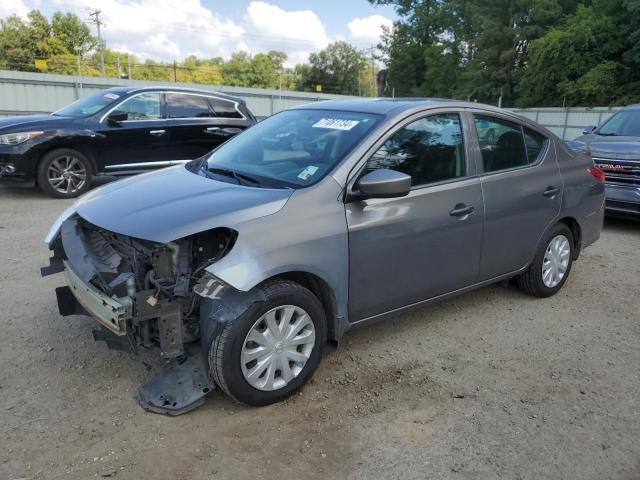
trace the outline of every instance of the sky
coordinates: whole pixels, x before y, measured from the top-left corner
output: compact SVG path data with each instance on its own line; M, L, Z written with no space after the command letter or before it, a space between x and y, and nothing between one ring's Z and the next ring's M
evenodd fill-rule
M192 54L202 58L220 57L227 58L234 52L242 50L254 54L276 49L288 54L287 66L291 66L307 61L309 54L320 50L335 40L344 40L364 49L378 43L382 25L391 26L396 16L393 9L387 6L374 7L366 0L101 0L0 0L0 18L13 14L24 16L30 9L37 9L49 16L57 10L74 12L82 19L88 22L90 10L100 8L105 25L102 30L108 48L134 54L139 59L150 59L167 61L180 60ZM95 35L95 25L90 25Z

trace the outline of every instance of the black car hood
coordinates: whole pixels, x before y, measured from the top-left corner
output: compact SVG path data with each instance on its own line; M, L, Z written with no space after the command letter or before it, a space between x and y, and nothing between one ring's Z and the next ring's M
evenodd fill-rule
M640 137L622 136L605 136L594 134L589 134L577 138L574 142L583 144L587 146L592 156L596 157L600 156L617 159L636 159L640 158Z
M89 222L108 230L141 239L164 243L217 227L230 227L257 218L275 213L283 207L294 190L288 189L269 189L250 187L214 180L191 172L181 165L114 182L92 191L80 198L74 206L75 212Z
M25 131L25 129L40 129L55 128L54 124L63 120L68 120L72 117L65 117L50 115L24 115L26 116L21 116L2 118L0 120L0 133L8 133L12 132Z

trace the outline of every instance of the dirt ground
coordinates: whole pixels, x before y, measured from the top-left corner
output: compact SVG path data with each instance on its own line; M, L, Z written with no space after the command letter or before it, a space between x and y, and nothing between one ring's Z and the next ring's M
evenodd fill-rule
M350 332L340 350L328 354L312 381L292 400L266 408L249 408L233 402L216 390L203 407L187 415L172 418L144 412L134 400L134 389L155 373L141 362L154 360L115 352L92 340L93 322L85 317L59 317L53 288L63 283L61 275L41 279L39 269L50 256L42 240L51 223L70 202L49 199L37 191L0 186L0 296L2 334L0 344L0 479L84 479L108 477L140 480L304 478L309 479L640 479L640 222L608 219L600 242L583 252L563 290L552 299L531 299L512 287L491 286L395 319Z

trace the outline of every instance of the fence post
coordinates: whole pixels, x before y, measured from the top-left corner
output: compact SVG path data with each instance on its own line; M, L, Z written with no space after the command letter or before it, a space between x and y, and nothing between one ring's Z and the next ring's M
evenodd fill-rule
M565 135L566 137L566 132L568 119L570 107L567 107L566 112L565 110L564 123L562 133L562 140L566 140Z
M274 97L275 97L272 93L270 96L270 113L272 116L275 112L274 111Z
M78 77L77 81L75 83L75 98L76 100L80 98L81 97L82 85L81 63L81 59L80 55L77 55L77 59Z

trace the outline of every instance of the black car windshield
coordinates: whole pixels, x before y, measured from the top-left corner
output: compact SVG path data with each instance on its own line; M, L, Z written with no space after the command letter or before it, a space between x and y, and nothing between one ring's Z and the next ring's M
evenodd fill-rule
M59 116L76 117L82 117L92 115L118 100L122 96L116 93L107 91L102 91L84 97L53 113L53 115Z
M613 116L594 133L601 135L630 136L640 136L640 109L621 110Z
M241 184L243 178L261 186L301 188L314 184L321 179L359 143L372 129L382 117L378 115L343 111L298 109L281 112L261 122L224 144L209 155L206 166L209 173L234 178Z

